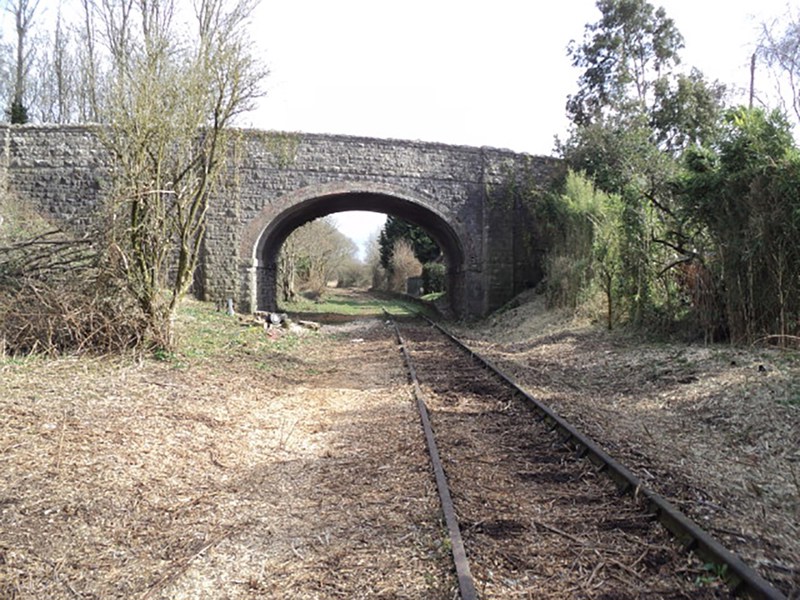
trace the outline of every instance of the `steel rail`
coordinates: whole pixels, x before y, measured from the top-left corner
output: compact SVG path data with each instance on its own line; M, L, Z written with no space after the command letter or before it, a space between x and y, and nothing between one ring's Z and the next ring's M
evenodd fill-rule
M443 512L449 535L452 554L456 572L461 600L478 600L478 595L470 569L455 509L431 424L429 414L412 359L397 324L388 312L384 309L385 314L390 318L395 331L399 347L402 353L407 366L421 420Z
M685 515L665 498L646 487L644 483L627 468L608 454L594 441L579 431L553 410L527 392L509 375L430 318L420 314L424 319L475 360L508 384L514 391L525 399L539 416L539 420L547 423L552 430L558 430L563 436L561 441L577 450L578 456L587 458L608 474L618 487L621 493L630 493L636 498L644 498L648 512L653 514L667 530L671 532L687 552L691 550L704 560L722 566L721 576L734 594L760 600L788 600L785 596L707 532Z

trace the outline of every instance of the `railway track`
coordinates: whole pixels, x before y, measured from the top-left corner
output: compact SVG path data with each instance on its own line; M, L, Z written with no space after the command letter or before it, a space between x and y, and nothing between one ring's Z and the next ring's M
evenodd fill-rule
M437 325L416 320L394 325L414 386L449 530L462 600L489 598L724 598L741 597L779 599L786 597L661 497L647 489L632 473L548 408L524 392L508 377Z

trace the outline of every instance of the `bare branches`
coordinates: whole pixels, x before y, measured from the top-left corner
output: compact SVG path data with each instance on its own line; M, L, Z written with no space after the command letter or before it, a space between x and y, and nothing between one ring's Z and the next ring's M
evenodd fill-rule
M27 109L24 103L24 95L27 77L30 67L32 58L31 54L32 48L26 48L26 42L32 26L38 6L40 0L11 0L7 9L14 17L17 39L14 92L11 107L12 123L23 123L27 121Z
M46 275L51 278L56 274L62 274L74 269L78 269L94 261L96 256L89 239L68 239L58 230L52 230L0 248L0 281L8 285L15 280Z
M328 218L316 219L296 229L290 234L281 247L278 264L278 277L282 296L285 301L293 301L297 295L295 281L305 291L317 296L322 295L328 280L337 279L344 266L350 261L357 251L353 242L336 229L334 222Z
M244 30L254 3L248 0L225 4L219 0L197 0L194 11L198 20L195 40L176 28L173 17L175 6L172 0L103 0L103 19L111 48L126 48L115 71L114 92L108 99L108 128L103 140L115 158L110 211L121 225L113 235L122 255L128 287L149 319L165 327L162 339L170 339L171 316L192 283L205 230L209 191L215 187L224 167L227 133L235 116L250 108L264 74L249 50Z
M0 297L3 301L0 305L0 337L5 340L6 352L13 354L25 354L40 352L51 354L67 352L80 353L86 352L97 353L117 352L141 346L145 340L143 334L146 330L141 321L141 315L120 301L121 296L107 293L91 279L74 279L57 286L43 280L25 278L14 293L0 289Z
M771 24L762 24L762 32L757 54L761 56L772 70L779 99L785 109L793 114L796 120L800 121L800 17L787 8L787 13L779 20L775 21ZM788 87L788 91L784 91L784 86Z
M0 247L0 339L4 339L5 351L15 354L38 352L55 353L66 352L114 352L140 345L144 341L147 328L140 314L121 293L111 273L92 241L87 238L70 239L57 229L46 232Z

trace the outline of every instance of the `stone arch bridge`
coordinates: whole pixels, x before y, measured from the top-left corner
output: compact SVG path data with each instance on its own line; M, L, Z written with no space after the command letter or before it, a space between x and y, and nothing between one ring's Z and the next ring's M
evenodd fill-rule
M420 225L438 242L444 254L448 271L448 294L455 312L464 317L483 316L541 278L539 235L527 203L513 190L523 179L543 191L562 169L557 159L517 154L503 150L407 141L327 135L295 134L242 130L231 150L229 173L223 188L211 198L206 238L194 287L199 297L210 300L232 297L241 311L276 308L276 258L281 245L291 231L314 218L341 211L362 210L391 214ZM90 126L0 126L4 150L0 171L4 187L22 201L29 202L57 222L79 228L87 223L103 192L108 176L105 150Z

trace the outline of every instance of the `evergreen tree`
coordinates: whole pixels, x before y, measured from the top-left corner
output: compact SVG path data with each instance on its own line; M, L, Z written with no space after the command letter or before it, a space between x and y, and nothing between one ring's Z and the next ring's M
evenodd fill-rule
M20 102L14 100L9 111L10 115L10 122L13 124L25 124L29 121L28 115L28 111L26 107Z

